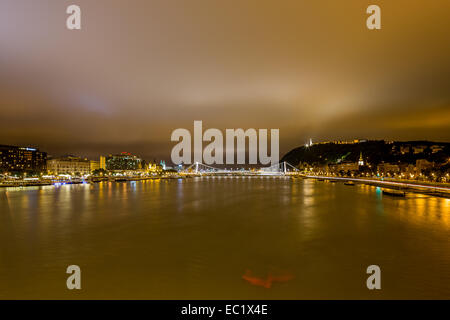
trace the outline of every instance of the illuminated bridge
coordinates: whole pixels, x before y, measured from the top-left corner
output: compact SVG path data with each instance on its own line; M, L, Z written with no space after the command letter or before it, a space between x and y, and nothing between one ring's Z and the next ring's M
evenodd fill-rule
M180 172L181 174L190 175L274 175L278 176L287 175L296 175L300 174L300 171L289 163L285 162L278 163L269 167L265 167L256 169L251 169L239 168L235 169L229 168L219 168L208 165L198 162L196 162Z

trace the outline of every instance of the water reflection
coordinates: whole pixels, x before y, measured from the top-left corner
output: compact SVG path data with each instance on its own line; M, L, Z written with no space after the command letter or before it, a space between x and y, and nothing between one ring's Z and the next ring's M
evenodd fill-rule
M450 224L450 200L414 194L402 199L383 195L378 187L364 185L346 186L341 183L330 183L308 179L283 179L272 177L207 177L178 180L152 180L122 183L101 182L97 184L0 190L0 298L73 298L61 284L61 272L68 264L78 264L87 269L83 279L90 287L77 298L170 298L174 299L197 298L219 299L224 298L280 299L317 298L371 298L360 279L367 265L375 263L388 271L383 281L396 285L383 287L380 298L450 298L450 282L448 271L450 264L450 245L448 235ZM250 285L241 278L247 269L260 276L276 272L293 274L294 278L286 283L277 284L269 290Z

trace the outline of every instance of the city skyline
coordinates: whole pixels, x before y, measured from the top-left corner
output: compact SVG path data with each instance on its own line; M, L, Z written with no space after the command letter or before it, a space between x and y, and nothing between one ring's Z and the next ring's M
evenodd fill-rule
M420 3L377 1L383 10L382 30L370 31L365 26L367 3L323 1L319 4L294 1L270 2L212 3L208 1L193 1L189 3L135 1L131 6L118 1L79 1L83 14L83 29L71 32L65 28L67 2L42 1L38 3L3 1L0 13L0 62L2 69L0 76L1 111L0 132L3 144L37 146L55 156L71 153L95 158L100 155L128 151L148 159L170 159L170 133L177 128L190 128L194 120L203 120L205 126L219 128L280 128L280 155L308 141L363 138L369 139L450 141L450 67L447 34L450 24L446 16L450 5L447 1L436 1L424 7Z
M48 159L68 158L73 157L88 160L97 160L100 158L107 156L122 155L126 154L126 155L138 157L142 160L151 163L165 162L167 161L172 164L177 165L177 164L163 158L158 158L154 157L146 158L138 153L131 153L127 151L98 153L93 156L87 156L86 152L76 153L68 151L64 153L56 154L52 154L36 145L29 144L15 145L0 143L0 147L8 147L32 151L37 151L45 154ZM332 139L320 141L313 141L311 137L305 144L300 144L284 153L280 154L280 159L284 158L292 152L302 147L308 148L314 145L335 144L358 144L368 142L382 142L388 144L395 143L410 145L411 152L416 153L413 149L414 149L413 145L418 145L425 144L425 146L444 146L450 144L448 141L433 141L424 139L403 141L397 140L375 139L350 139L348 140ZM253 164L247 163L249 159L248 149L244 150L246 162L242 164L240 165L248 166L252 166L256 165L257 167L264 166L260 163ZM195 163L193 155L191 153L191 162L187 164ZM235 159L237 155L237 150L233 150ZM230 164L233 166L239 166L239 164ZM203 143L203 147L208 144L207 142ZM227 164L219 164L219 166L223 166ZM424 146L420 146L419 149L423 147Z

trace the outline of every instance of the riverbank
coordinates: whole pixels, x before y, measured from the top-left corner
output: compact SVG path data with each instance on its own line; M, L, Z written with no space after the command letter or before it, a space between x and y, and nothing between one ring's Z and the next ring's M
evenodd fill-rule
M450 185L441 183L437 184L413 182L409 180L403 181L386 180L359 178L343 177L316 176L311 175L302 175L298 176L291 176L294 178L300 177L314 179L323 181L342 182L347 185L360 184L372 185L389 189L401 190L405 192L411 192L424 194L441 197L450 198ZM118 183L149 180L182 179L191 178L191 176L182 176L175 175L171 176L134 177L95 177L84 180L70 181L65 180L43 181L25 181L21 180L0 182L0 188L15 187L28 187L45 186L69 184L85 184L90 183L113 182Z
M370 185L392 189L401 190L407 192L412 192L436 196L450 198L450 188L447 184L435 183L437 184L423 183L414 183L409 180L405 181L382 180L361 178L339 177L317 176L308 175L304 175L305 178L310 178L320 180L338 181L345 182L351 182Z
M32 181L18 180L8 180L0 182L0 188L17 187L29 187L58 185L79 184L97 183L104 182L116 182L118 183L123 182L140 181L147 180L170 179L175 179L186 178L181 176L153 176L151 177L97 177L89 178L84 180L80 179L76 180L37 180Z

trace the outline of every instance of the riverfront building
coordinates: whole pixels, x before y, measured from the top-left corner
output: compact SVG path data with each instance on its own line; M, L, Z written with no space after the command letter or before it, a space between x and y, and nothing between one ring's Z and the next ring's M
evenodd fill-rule
M100 169L106 170L106 157L104 156L100 156L99 170Z
M142 160L136 156L126 152L122 152L121 154L113 155L109 155L106 159L106 170L117 171L135 170L142 169Z
M52 159L47 161L47 168L50 174L59 175L63 174L74 175L86 175L90 174L91 170L91 163L88 159L70 156L66 157Z
M46 165L47 155L45 152L41 152L35 148L12 146L4 145L0 145L0 172L13 172L34 171L34 172L46 170Z
M92 171L100 169L100 161L92 160L90 162L90 169L91 173Z

